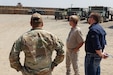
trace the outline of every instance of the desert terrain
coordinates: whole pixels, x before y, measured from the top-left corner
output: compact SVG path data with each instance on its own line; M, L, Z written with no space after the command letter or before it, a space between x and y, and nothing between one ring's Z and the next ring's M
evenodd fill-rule
M30 23L30 19L31 15L18 15L0 14L0 75L21 75L21 72L18 72L10 67L9 60L9 54L11 50L12 45L17 38L18 40L18 37L27 31L31 29ZM64 51L66 52L65 44L68 33L71 27L70 28L69 24L67 20L57 20L57 22L54 18L54 16L51 16L43 15L44 26L43 30L44 29L53 33L59 37L63 41L64 45ZM102 27L104 28L107 33L106 40L107 40L107 44L105 50L107 53L113 55L113 21L108 21L110 22L101 23ZM101 65L101 75L113 75L113 58L109 57L110 58L104 59L102 60ZM84 45L80 48L79 55L79 65L80 75L84 75L84 58L85 56ZM54 69L52 73L54 74L52 75L66 75L65 60L64 58L64 61L56 67ZM84 21L80 21L78 24L82 31L84 39L86 38L86 33L87 35L89 25L87 24L85 20ZM21 62L23 65L24 55L22 52L20 56L21 58ZM54 59L55 54L54 52L53 57ZM74 74L72 68L72 75Z

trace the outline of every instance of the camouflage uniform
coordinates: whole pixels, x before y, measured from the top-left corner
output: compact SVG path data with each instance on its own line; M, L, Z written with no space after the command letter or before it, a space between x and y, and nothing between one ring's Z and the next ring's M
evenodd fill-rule
M63 44L57 37L49 32L46 31L41 28L35 28L37 29L32 29L24 34L14 43L11 51L10 54L9 58L11 67L17 70L17 71L21 71L23 75L51 75L52 68L56 66L63 61L64 57ZM20 59L19 56L21 51L23 51L25 55L25 57L24 66L22 66L19 60ZM52 62L52 54L54 50L57 52L55 59Z

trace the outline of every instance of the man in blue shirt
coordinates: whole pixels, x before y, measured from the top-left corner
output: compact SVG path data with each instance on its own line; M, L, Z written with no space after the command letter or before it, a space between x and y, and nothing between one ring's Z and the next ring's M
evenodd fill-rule
M89 31L86 38L85 45L85 50L86 54L85 59L85 75L100 75L100 63L102 58L107 58L106 54L105 56L106 53L104 52L104 48L106 44L106 37L105 39L106 34L105 30L99 25L100 19L100 15L97 13L91 13L88 19L88 23L90 24Z

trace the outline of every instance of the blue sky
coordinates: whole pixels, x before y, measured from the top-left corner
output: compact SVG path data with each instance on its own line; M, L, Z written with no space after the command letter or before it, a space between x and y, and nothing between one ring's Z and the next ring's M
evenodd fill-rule
M60 8L67 8L72 6L73 7L81 7L88 8L86 7L95 5L100 6L105 6L112 7L113 9L113 0L0 0L0 5L14 6L18 5L16 4L20 2L20 4L21 2L23 6L34 7L51 7L55 8L53 7Z

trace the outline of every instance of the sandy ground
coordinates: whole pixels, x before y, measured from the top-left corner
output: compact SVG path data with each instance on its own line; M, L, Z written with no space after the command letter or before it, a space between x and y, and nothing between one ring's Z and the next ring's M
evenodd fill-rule
M21 75L21 73L20 72L16 72L16 70L12 69L9 64L9 53L11 49L13 42L21 35L25 32L29 30L31 28L29 23L31 15L8 15L0 14L0 54L1 52L0 57L0 75ZM44 22L44 29L49 31L55 34L60 38L61 38L65 45L65 43L69 30L70 30L70 27L67 21L65 20L54 20L54 16L43 16ZM107 33L107 38L106 36L107 41L107 45L105 49L109 54L113 55L113 40L112 42L113 38L113 23L112 21L110 22L102 23L103 28L105 29ZM106 59L103 59L101 63L101 75L113 75L113 58L108 57L110 58ZM85 55L84 48L84 44L80 50L79 55L79 63L80 75L84 75L84 59ZM55 68L53 72L53 75L65 75L66 70L65 65L65 60ZM88 29L89 25L84 21L80 21L79 24L79 28L80 26L84 37L84 39L85 39ZM24 55L22 52L21 55L20 54L22 65L23 63ZM64 46L64 50L66 51L65 46ZM72 75L73 75L73 69L72 71ZM55 54L54 52L53 59Z

